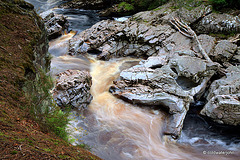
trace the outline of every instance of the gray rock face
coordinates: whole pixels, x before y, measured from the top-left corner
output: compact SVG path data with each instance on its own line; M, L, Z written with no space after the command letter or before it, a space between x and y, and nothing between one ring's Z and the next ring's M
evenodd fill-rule
M210 36L205 34L202 34L198 36L198 38L201 44L205 51L208 55L211 55L214 50L216 43L216 38ZM199 49L197 47L193 46L193 50L197 53L199 52ZM198 56L202 58L202 55L198 55Z
M67 19L62 15L56 15L52 12L45 12L47 13L42 13L41 15L43 19L47 30L48 36L49 39L53 39L58 37L62 35L64 31L65 30L67 29L69 25Z
M165 134L169 134L176 138L180 135L183 124L184 119L187 112L189 108L190 103L193 102L193 96L197 96L202 95L209 80L214 73L217 69L217 65L213 63L208 63L201 59L195 57L175 55L166 60L165 57L149 57L148 60L144 61L139 65L133 67L129 69L122 71L120 75L120 80L114 82L115 85L111 87L111 92L115 95L134 104L144 105L151 106L157 106L161 107L166 108L172 116L169 120L165 133Z
M86 71L72 70L68 70L58 75L59 77L56 83L56 86L53 91L53 96L58 105L62 107L69 106L71 106L76 107L80 109L82 108L86 108L91 101L92 99L92 95L90 94L91 80L90 72Z
M232 60L239 64L240 64L240 47L238 47L236 53L233 57Z
M237 45L236 45L232 43L227 40L223 40L219 42L215 47L214 52L213 51L211 55L210 53L210 55L214 61L220 62L221 63L230 61L234 55L237 50Z
M194 27L197 33L225 33L240 32L240 16L235 16L227 14L223 14L211 13L203 18L201 21L194 25Z
M174 32L177 32L168 25L162 25L161 27L149 26L143 23L138 23L135 21L120 22L114 21L106 20L98 23L93 26L93 27L82 32L70 41L70 54L80 54L93 53L98 54L98 58L101 59L107 60L113 57L124 57L128 56L141 57L147 57L158 54L160 47L159 48L160 43L164 40Z
M227 68L228 72L225 77L222 78L213 82L210 88L209 94L208 94L207 98L208 102L205 106L201 112L201 114L207 116L211 118L215 121L221 124L238 125L240 125L240 66L236 67L231 67Z
M73 55L76 54L80 54L93 53L98 54L99 59L107 60L113 57L124 57L128 56L141 57L145 58L151 56L155 56L164 53L168 53L181 52L187 50L191 55L196 56L199 51L196 46L194 51L193 49L194 45L191 39L186 37L180 33L176 31L173 27L169 22L169 20L176 16L182 16L183 20L189 24L202 17L207 13L211 12L210 7L202 5L193 9L191 12L186 9L176 10L171 10L171 2L153 11L149 11L137 13L133 17L126 21L122 22L112 21L108 20L102 21L96 24L78 35L72 40L70 42L69 54ZM190 16L183 16L186 12L190 12L187 14ZM209 45L204 45L207 47Z

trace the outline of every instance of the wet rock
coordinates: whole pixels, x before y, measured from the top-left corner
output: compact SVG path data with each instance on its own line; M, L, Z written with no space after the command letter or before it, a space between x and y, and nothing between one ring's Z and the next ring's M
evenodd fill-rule
M223 13L225 14L211 13L203 18L197 23L194 26L196 32L199 33L232 33L234 32L239 33L240 31L240 16L234 16L229 14Z
M232 43L227 40L223 40L221 41L215 46L214 50L215 51L210 54L210 55L213 60L217 62L220 62L221 63L230 61L235 54L235 53L237 50L237 45Z
M142 61L140 64L133 67L125 70L120 73L120 80L114 82L114 84L111 88L112 94L134 104L142 105L146 106L158 106L167 109L172 116L170 116L165 133L172 135L172 137L176 138L180 135L183 124L184 119L187 112L189 108L190 103L193 102L193 97L199 97L203 94L206 87L207 83L217 69L217 65L213 63L208 63L201 59L195 57L174 55L168 59L164 57L159 56L155 57L149 57L146 61ZM184 81L180 80L184 77Z
M45 12L39 15L43 18L45 24L46 30L47 28L48 38L49 40L52 39L56 38L60 36L64 33L64 30L68 30L67 29L69 25L69 22L67 20L65 16L61 15L57 15L52 12L47 12L49 11Z
M196 44L189 38L178 32L169 22L172 17L179 16L189 24L196 21L207 13L211 12L208 6L202 5L193 9L189 14L189 16L183 16L187 9L175 10L171 10L171 3L161 6L158 10L142 12L136 14L131 18L126 21L122 22L107 20L99 22L90 28L82 32L73 39L70 42L69 54L73 55L76 54L96 54L98 59L107 60L114 57L124 57L129 56L146 58L146 57L159 55L177 52L185 53L195 57L202 57L198 54L199 50ZM210 52L212 47L215 45L214 38L205 36L200 36L204 42L203 48ZM207 45L207 40L211 40L211 45ZM201 9L204 10L200 12Z
M211 118L215 121L221 124L238 125L240 124L240 71L240 66L236 67L231 66L227 70L228 72L225 77L222 78L213 82L210 88L209 94L208 94L207 98L208 102L205 106L201 112L201 114L207 116Z
M147 57L158 54L160 47L157 47L156 44L159 44L167 37L173 32L176 31L168 25L164 25L160 27L150 26L146 24L140 24L134 21L120 22L107 20L96 23L93 27L82 32L78 35L73 38L70 42L70 47L69 52L71 55L76 54L82 54L93 53L97 54L99 59L107 60L113 57L124 57L128 56L141 57Z
M53 91L54 98L58 105L62 107L71 106L81 109L82 108L86 108L91 101L92 100L92 96L90 93L91 81L91 77L89 72L87 71L71 70L67 70L66 72L60 73L56 83L56 86Z
M123 57L130 56L143 58L147 60L138 65L126 70L122 71L120 75L121 79L115 82L111 90L113 94L129 102L140 105L150 105L161 106L166 109L171 115L168 122L166 132L176 138L180 134L184 119L190 104L193 100L193 96L197 100L204 94L207 83L212 76L218 69L218 65L214 63L209 63L202 59L199 47L193 39L187 37L181 33L169 22L173 17L177 17L190 26L200 25L204 26L201 21L212 14L211 7L203 4L192 8L191 11L185 8L177 9L172 9L172 4L168 3L152 11L139 12L124 22L119 22L111 20L102 21L75 36L70 42L69 47L69 54L73 55L82 54L94 54L98 59L107 60L117 57ZM216 45L216 39L206 34L200 34L198 38L203 48L212 59L226 66L232 66L231 60L237 61L237 49L236 45L227 41L221 41ZM220 30L228 30L229 25L222 25L221 27L226 28ZM229 22L232 20L230 15Z

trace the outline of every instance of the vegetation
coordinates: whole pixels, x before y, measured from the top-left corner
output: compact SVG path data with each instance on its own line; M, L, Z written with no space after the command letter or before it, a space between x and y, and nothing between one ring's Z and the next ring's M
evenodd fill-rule
M0 42L0 159L86 159L100 159L82 148L73 146L59 137L66 139L66 134L65 129L67 121L67 114L62 112L53 102L49 89L53 84L50 76L45 74L45 72L37 69L33 62L39 60L34 56L40 56L44 59L44 52L40 55L36 48L43 44L42 38L46 38L44 34L43 24L38 16L32 9L33 7L21 0L0 0L0 33L1 37Z
M67 140L68 139L66 129L69 119L67 118L68 116L68 112L64 112L57 106L52 97L50 91L53 87L53 81L50 75L47 75L43 70L39 70L39 72L36 77L37 78L33 81L27 81L24 88L26 95L30 101L30 105L28 105L29 112L31 117L37 122L43 130L44 131L49 132L53 132L58 136L65 140Z
M156 8L162 5L167 2L169 1L167 0L126 0L118 4L118 7L121 8L123 7L125 11L132 11L136 12L146 10L151 10Z
M223 8L231 8L240 9L240 0L209 0L210 2L216 10L219 10Z
M134 10L134 6L133 5L126 2L121 2L118 6L118 10L121 11L122 10L129 11L133 11Z
M131 0L131 2L132 2L134 6L138 6L140 8L138 9L145 10L151 10L156 8L162 5L168 1L169 0Z

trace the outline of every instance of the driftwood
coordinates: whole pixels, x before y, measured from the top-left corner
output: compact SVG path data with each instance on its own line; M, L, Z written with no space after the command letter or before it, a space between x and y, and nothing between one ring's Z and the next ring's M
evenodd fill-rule
M228 40L233 43L238 43L236 42L240 41L240 34L235 35L237 36L231 38L231 39Z
M201 54L208 62L212 62L212 61L207 54L203 48L196 34L188 25L181 21L177 18L172 18L172 20L170 20L170 23L182 34L187 37L191 38L196 41L197 44Z

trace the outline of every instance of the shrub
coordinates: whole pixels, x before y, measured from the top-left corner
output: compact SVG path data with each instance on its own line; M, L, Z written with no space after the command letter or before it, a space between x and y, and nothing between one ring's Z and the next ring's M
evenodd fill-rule
M126 11L133 11L134 10L134 6L133 5L126 2L121 2L118 6L120 10L122 8Z
M53 99L51 94L50 91L53 87L54 85L53 81L50 75L47 75L44 71L40 70L37 74L36 78L32 81L28 81L25 83L24 90L30 102L29 103L28 108L30 115L40 126L43 131L49 132L53 132L58 136L65 140L67 140L68 135L66 131L66 127L69 121L68 116L68 112L64 112L58 107Z

